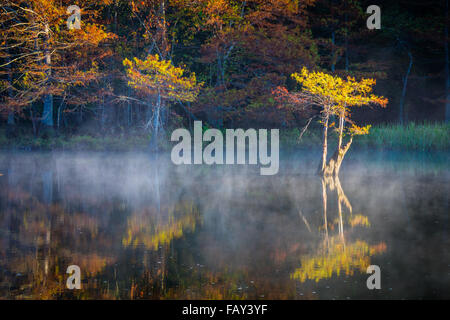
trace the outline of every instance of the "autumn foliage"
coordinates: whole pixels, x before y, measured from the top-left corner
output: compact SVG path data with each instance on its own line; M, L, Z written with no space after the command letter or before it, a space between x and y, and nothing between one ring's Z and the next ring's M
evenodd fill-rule
M135 57L132 61L128 59L123 60L123 64L126 68L127 75L129 79L128 84L135 89L150 95L160 94L162 98L170 100L194 101L199 93L201 83L197 83L196 74L192 73L188 76L184 76L185 70L179 67L174 67L170 60L161 60L158 55L149 55L144 61Z
M370 78L358 80L349 76L345 79L338 76L318 71L310 71L304 67L300 73L293 73L292 78L301 86L301 90L298 92L289 93L286 88L279 87L273 92L279 101L295 108L312 113L311 109L314 105L319 108L320 116L320 121L323 126L322 159L319 171L322 174L333 174L337 175L343 158L350 147L354 135L363 135L369 133L370 125L364 126L359 126L354 123L350 116L350 107L369 105L377 105L383 107L387 105L388 100L384 97L373 94L373 87L376 83L375 79ZM339 125L337 129L339 140L336 152L327 165L328 135L330 116L335 116L339 118ZM345 131L345 123L351 124L346 131L350 136L349 142L343 147L343 138Z

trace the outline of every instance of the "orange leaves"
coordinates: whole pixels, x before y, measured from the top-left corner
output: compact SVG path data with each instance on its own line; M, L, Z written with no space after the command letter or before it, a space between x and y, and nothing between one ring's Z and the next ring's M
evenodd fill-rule
M123 64L126 68L127 75L129 79L128 84L139 91L149 94L153 94L158 93L164 98L171 100L194 101L198 94L202 83L197 83L196 74L192 73L188 76L184 75L185 69L173 66L170 60L160 60L159 55L148 55L146 59L142 60L135 57L132 61L128 59L124 59Z
M289 93L287 89L287 88L279 86L272 90L272 93L277 101L285 104L297 106L304 104L308 103L307 102L304 96L294 93Z
M0 52L15 59L8 67L13 79L17 77L17 81L13 81L8 85L14 97L15 103L25 106L49 94L57 96L64 96L67 103L75 102L81 104L87 103L88 99L80 99L80 93L71 94L71 87L86 86L98 79L100 75L97 65L99 61L108 54L111 49L98 47L102 41L115 38L114 34L106 32L104 26L99 23L99 17L104 6L111 4L113 0L81 0L76 3L81 9L81 29L68 30L66 22L70 15L67 11L68 6L73 3L67 1L45 0L26 1L22 0L9 1L11 8L0 13L0 20L10 28L3 28L0 33L3 41L0 45ZM13 53L8 49L11 47L15 48ZM18 21L12 25L11 21Z
M118 37L114 34L105 32L103 28L97 25L93 24L87 24L82 26L84 27L78 32L77 33L77 40L81 41L84 43L91 45L97 45L104 40L109 39L114 39Z
M349 132L352 136L357 135L365 135L369 134L369 131L371 127L371 125L363 126L365 127L360 127L354 124L352 124L352 125L348 130Z
M389 99L382 97L378 97L373 95L372 94L371 99L373 102L373 103L377 104L382 107L383 107L383 108L387 106L388 100Z

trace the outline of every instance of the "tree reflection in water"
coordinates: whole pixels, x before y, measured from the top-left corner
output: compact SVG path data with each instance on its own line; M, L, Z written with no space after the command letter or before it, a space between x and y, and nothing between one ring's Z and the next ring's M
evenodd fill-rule
M426 188L428 179L418 183L415 173L399 172L397 179L390 179L397 170L385 169L387 178L374 179L357 168L347 176L343 187L338 179L319 179L307 170L293 168L267 179L252 168L179 167L168 165L166 159L149 159L147 155L54 155L32 154L3 157L0 153L0 170L4 175L0 177L0 298L12 299L305 299L358 297L374 297L377 293L366 288L366 267L371 264L379 264L383 269L383 284L398 288L405 280L399 276L398 270L418 258L407 250L412 240L421 255L431 249L435 251L427 256L428 264L447 270L443 263L446 253L440 243L446 234L441 225L433 224L436 218L446 222L447 212L439 205L446 197L444 179L438 180L441 171L425 175L438 187ZM67 267L73 264L80 266L82 274L82 290L66 289ZM424 277L430 272L421 264L416 264L413 270L422 272L420 278L409 273L406 278L419 282L428 281L428 286L439 289L439 281ZM412 292L421 297L421 292L406 287L394 297L400 298ZM421 219L432 219L425 242ZM429 208L431 202L435 214L429 218L419 214ZM407 252L404 257L396 252Z
M162 205L159 191L161 187L157 166L150 174L155 177L152 192L149 200L132 212L124 199L115 199L108 195L101 195L97 198L72 181L77 177L68 177L58 172L58 166L48 156L48 165L41 165L46 162L31 161L26 175L17 170L15 165L11 164L12 169L8 171L7 180L2 180L6 185L0 193L1 210L0 229L0 297L5 298L25 299L86 298L112 299L119 298L133 298L141 296L164 295L164 279L167 273L166 267L171 242L194 230L200 219L199 211L191 200L179 199L175 198L178 202L165 199ZM82 272L82 290L66 290L66 268L72 264L78 265ZM145 284L137 293L137 284L146 279Z
M368 218L362 215L353 215L351 204L344 192L340 182L339 177L328 176L321 179L322 187L323 209L323 227L319 228L323 233L323 241L314 254L305 255L301 257L301 267L296 269L291 275L291 278L304 282L307 280L313 280L318 281L331 278L334 274L338 276L342 273L346 275L352 275L357 271L365 273L370 264L370 257L374 255L385 251L386 247L384 242L374 245L370 245L361 239L346 243L345 239L343 206L347 207L348 213L347 221L351 229L359 225L363 227L369 227L370 225ZM338 210L337 219L331 223L328 221L329 217L327 210L327 188L336 193ZM338 234L329 236L329 229L333 229L336 224L338 227Z

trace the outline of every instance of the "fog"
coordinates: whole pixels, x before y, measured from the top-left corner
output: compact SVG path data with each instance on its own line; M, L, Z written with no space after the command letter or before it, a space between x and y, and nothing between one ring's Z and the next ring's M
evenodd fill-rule
M82 292L92 298L135 298L136 289L143 292L141 298L227 298L272 299L449 298L450 261L448 251L448 154L435 154L380 152L375 159L369 151L353 151L344 163L340 179L323 180L315 175L320 152L306 151L280 155L280 172L273 176L260 176L258 166L242 165L173 165L169 154L149 155L145 153L114 154L107 153L5 153L0 155L0 268L0 298L27 298L57 289L61 296L74 294L65 289L65 270L69 264L79 265L84 276ZM365 268L371 264L379 265L382 273L382 290L367 290Z

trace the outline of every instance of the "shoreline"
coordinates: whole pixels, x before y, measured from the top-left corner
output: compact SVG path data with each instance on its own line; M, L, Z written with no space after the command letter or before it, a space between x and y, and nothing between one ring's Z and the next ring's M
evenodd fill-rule
M99 134L85 133L70 134L62 133L57 133L49 137L36 137L29 133L24 132L27 128L19 127L15 136L7 138L5 129L0 127L0 150L5 151L101 151L124 152L135 152L148 151L151 139L150 134L146 133ZM358 137L354 140L351 150L368 149L402 151L450 151L450 124L440 123L429 123L419 124L411 123L404 126L389 124L374 126L368 135ZM291 128L287 129L280 129L280 150L286 151L309 150L320 148L322 131L316 128L306 131L301 140L298 139L302 128ZM161 151L170 151L176 143L170 141L169 134L164 143L160 145ZM330 152L337 143L337 136L331 132L329 136ZM166 132L172 132L168 128Z

